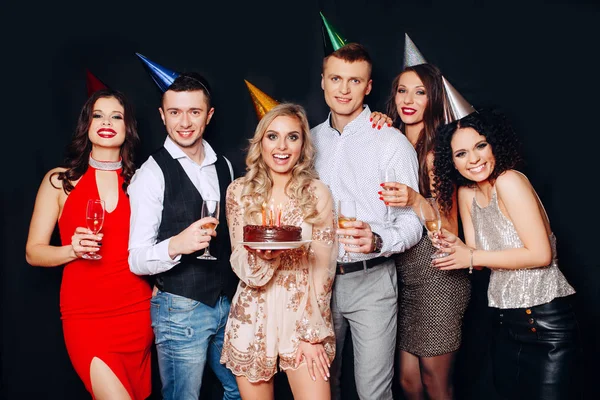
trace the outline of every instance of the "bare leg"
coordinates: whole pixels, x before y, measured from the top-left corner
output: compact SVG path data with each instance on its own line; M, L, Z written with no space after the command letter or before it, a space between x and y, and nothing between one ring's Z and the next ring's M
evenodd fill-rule
M132 400L122 383L104 361L95 356L90 364L90 377L93 395L98 400Z
M421 357L421 369L422 381L428 396L430 400L449 400L453 399L453 384L452 379L453 365L456 352L454 352L432 357Z
M331 396L330 389L330 384L317 374L316 375L316 381L313 381L309 373L305 362L296 370L286 370L286 374L295 400L330 400Z
M268 381L262 381L255 383L250 382L246 377L242 376L236 376L236 380L241 397L244 400L274 400L274 389L273 378Z
M400 379L400 383L407 400L425 400L423 383L422 385L419 357L405 351L401 350L399 351Z

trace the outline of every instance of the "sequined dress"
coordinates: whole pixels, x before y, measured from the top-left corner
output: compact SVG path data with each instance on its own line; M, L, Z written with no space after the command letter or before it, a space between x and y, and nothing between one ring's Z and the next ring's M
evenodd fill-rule
M425 232L419 243L408 250L398 255L396 259L396 264L400 289L398 329L398 336L397 341L399 349L421 357L432 357L456 351L460 347L462 334L462 322L465 310L470 298L470 281L465 270L442 271L432 266L431 255L437 250Z
M236 376L245 376L250 382L269 381L277 371L278 361L281 369L296 369L301 365L294 362L300 339L312 343L322 343L331 362L335 354L335 343L330 306L331 293L335 270L335 258L337 254L332 200L327 187L319 181L315 181L311 187L318 213L317 222L311 225L303 221L301 210L296 201L290 201L283 209L281 224L301 226L303 239L313 239L309 246L286 251L273 261L265 261L246 250L242 244L244 220L241 196L244 178L239 178L230 185L227 192L227 216L232 246L231 265L240 280L231 308L226 328L221 360Z
M562 297L575 293L558 267L555 236L552 232L549 237L552 249L552 260L549 265L536 268L516 269L492 269L488 290L488 306L502 309L531 307L549 302L555 298ZM495 251L523 247L523 244L513 224L501 211L498 204L496 190L494 189L489 205L485 207L479 207L474 196L471 211L475 235L476 248L488 251Z

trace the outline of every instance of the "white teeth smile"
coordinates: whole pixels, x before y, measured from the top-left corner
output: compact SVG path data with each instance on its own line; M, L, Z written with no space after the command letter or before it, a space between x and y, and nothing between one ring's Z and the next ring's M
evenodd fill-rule
M291 156L289 155L275 154L272 156L278 159L287 159Z
M486 164L483 164L477 167L471 168L468 170L474 173L477 173L482 171L485 165Z

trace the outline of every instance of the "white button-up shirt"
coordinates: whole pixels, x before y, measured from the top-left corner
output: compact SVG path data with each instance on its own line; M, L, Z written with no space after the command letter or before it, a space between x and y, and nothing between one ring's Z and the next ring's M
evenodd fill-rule
M409 186L418 192L418 162L415 150L405 136L395 128L385 126L380 130L374 130L369 119L371 112L367 105L361 114L345 126L341 134L331 126L330 115L326 121L310 130L316 149L316 168L321 180L329 186L336 204L339 199L355 199L356 205L357 219L368 223L373 231L379 234L384 239L381 254L364 254L352 253L352 258L356 261L362 261L382 255L389 256L395 253L403 252L418 243L422 236L423 226L411 207L391 207L392 224L385 224L386 207L378 192L382 190L379 172L379 168L395 168L396 181ZM339 258L343 253L343 246L339 247Z
M170 238L157 243L157 238L162 217L165 183L163 172L151 155L135 173L128 188L131 211L129 247L129 265L132 272L139 275L153 275L167 271L179 263L181 256L171 259L168 252ZM204 199L220 199L219 184L215 164L217 156L213 149L206 141L202 140L204 151L204 158L201 166L191 160L168 136L164 144L165 148L172 157L178 160L189 178ZM233 181L233 171L230 162L226 158L230 171Z

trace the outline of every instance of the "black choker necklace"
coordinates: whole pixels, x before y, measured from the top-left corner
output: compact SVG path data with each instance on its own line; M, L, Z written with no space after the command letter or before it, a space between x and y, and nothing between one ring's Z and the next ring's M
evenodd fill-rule
M90 155L89 161L89 165L98 170L112 171L120 169L122 166L122 160L111 162L113 161L100 161L93 159Z

